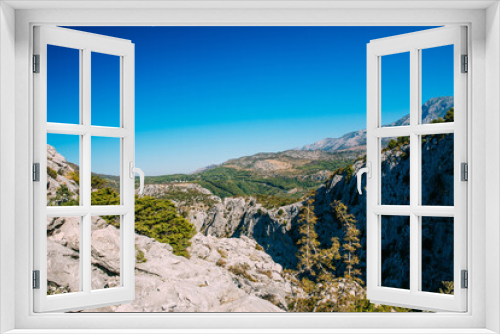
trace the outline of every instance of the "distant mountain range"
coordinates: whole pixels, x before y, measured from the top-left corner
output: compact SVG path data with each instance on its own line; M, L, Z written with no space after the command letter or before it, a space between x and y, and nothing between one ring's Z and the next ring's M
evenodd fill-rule
M289 198L299 198L309 190L317 187L323 182L337 169L350 165L366 153L366 129L350 132L339 138L327 138L296 149L279 152L258 153L253 155L231 159L221 164L208 166L199 169L191 174L164 175L146 178L146 183L192 182L197 183L203 187L209 189L212 193L221 197L258 194L267 195L277 195ZM433 119L443 118L448 110L453 106L453 97L439 97L428 100L422 107L422 113L423 123L430 123ZM409 124L409 115L407 115L387 126L400 126ZM385 144L391 139L386 138Z
M260 173L271 174L304 174L304 170L309 175L317 173L323 170L332 170L342 166L344 162L351 162L359 156L364 154L366 149L366 131L365 129L347 133L339 138L326 138L310 144L290 150L279 152L273 152L259 153L249 156L241 157L229 160L221 164L210 165L196 170L192 175L202 174L219 167L230 168L240 170L250 170ZM430 123L433 119L443 118L448 110L454 106L454 99L450 96L433 98L427 101L422 107L422 116L424 124ZM400 126L409 125L409 114L387 126ZM344 153L341 155L332 155L332 153ZM389 138L382 142L385 144L389 141Z
M333 152L345 150L360 149L364 149L366 145L366 130L357 130L359 131L350 132L339 138L326 138L310 144L295 149L309 151L320 150L329 152ZM433 120L444 116L449 109L454 106L454 99L451 95L444 97L438 97L428 100L422 107L422 115L423 123L428 124ZM409 114L388 125L389 126L400 126L409 125Z

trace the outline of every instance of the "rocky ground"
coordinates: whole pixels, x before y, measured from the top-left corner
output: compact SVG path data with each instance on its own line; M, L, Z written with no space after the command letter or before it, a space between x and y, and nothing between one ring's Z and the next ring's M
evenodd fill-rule
M255 241L245 237L239 238L217 238L198 234L192 240L191 259L174 255L170 246L144 236L136 235L136 297L133 303L102 308L88 311L111 312L283 312L286 307L285 297L291 288L290 283L285 280L282 267L274 262L271 257L262 250ZM47 223L48 235L48 270L49 290L51 294L78 291L79 255L79 219L75 217L68 218L50 218ZM119 282L119 230L97 217L92 220L92 289L98 289L117 286Z

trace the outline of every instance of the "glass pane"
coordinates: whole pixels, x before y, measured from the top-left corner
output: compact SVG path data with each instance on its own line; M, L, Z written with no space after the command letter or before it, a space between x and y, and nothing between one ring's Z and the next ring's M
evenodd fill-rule
M47 294L50 295L74 292L78 292L80 281L79 277L80 271L80 259L79 255L81 217L47 217Z
M51 45L47 45L47 122L79 124L80 122L80 50Z
M92 125L101 126L105 126L120 127L120 57L116 56L92 52L91 61L92 62L91 69L92 82L91 91L91 121Z
M80 141L79 136L75 135L53 134L47 134L47 206L79 206L79 169L80 147Z
M410 285L410 218L407 216L381 216L381 226L382 240L381 244L382 266L382 286L403 289L409 289Z
M120 138L99 137L92 137L91 142L91 152L92 190L91 205L120 205L120 167L121 158L120 153L121 151Z
M409 205L410 203L410 152L410 136L394 137L382 138L381 163L381 205Z
M409 125L410 99L410 53L407 52L398 54L382 56L381 59L381 125L385 127L388 126L396 126Z
M432 123L453 122L454 90L454 49L453 45L439 47L421 50L421 60L422 68L421 72L422 119L422 124Z
M120 286L120 239L120 216L93 216L91 224L91 243L92 265L92 271L91 284L92 290L111 288Z
M422 136L422 151L421 155L422 159L422 205L443 206L454 206L454 134L439 134L437 135L426 135Z
M453 218L445 217L422 217L422 291L442 293L453 294L454 266L454 222Z

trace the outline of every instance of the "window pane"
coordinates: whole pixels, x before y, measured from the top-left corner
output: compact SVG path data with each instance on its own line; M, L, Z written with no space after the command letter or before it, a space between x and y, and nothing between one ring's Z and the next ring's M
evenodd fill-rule
M381 61L381 126L396 126L409 125L410 99L410 52L404 52L404 53L382 56Z
M91 205L120 205L120 179L121 143L121 138L96 137L92 137L91 142L91 148L92 192Z
M79 136L75 135L51 134L47 134L47 206L79 206L79 169L80 147L80 141Z
M422 124L430 123L453 122L453 111L454 101L454 49L453 45L439 47L421 50L421 80L422 90L421 94L422 98Z
M120 248L120 216L93 216L91 226L91 241L92 267L92 273L91 284L92 290L111 288L120 286Z
M79 255L81 217L47 217L47 294L50 295L67 293L80 291L79 287L80 281L79 277L80 271L80 259Z
M410 193L409 189L410 183L410 137L406 136L402 137L391 137L382 139L381 162L381 205L409 205L410 201Z
M445 217L422 217L422 291L453 294L454 266L454 222L453 218Z
M381 216L381 225L382 240L381 244L382 266L382 286L403 289L409 289L410 285L410 220L408 216Z
M439 134L437 135L428 135L422 136L422 205L443 206L454 206L454 134Z
M47 45L47 121L50 122L62 123L79 124L80 118L80 50L51 45Z
M91 95L91 121L92 125L101 126L105 126L120 127L120 56L109 55L95 52L92 52L91 61L91 74L92 78Z

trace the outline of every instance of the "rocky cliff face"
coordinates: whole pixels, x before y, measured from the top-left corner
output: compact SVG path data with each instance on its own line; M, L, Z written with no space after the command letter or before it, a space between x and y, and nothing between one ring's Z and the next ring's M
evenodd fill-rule
M338 175L317 190L316 197L316 208L322 237L327 240L333 236L342 236L341 228L331 213L331 204L335 200L339 200L349 207L349 212L356 216L358 228L361 232L362 249L360 255L363 272L366 266L366 193L359 195L356 190L356 178L343 175ZM453 205L453 135L437 136L427 136L426 141L422 146L422 204L427 205ZM453 245L453 234L446 219L434 219L434 222L424 217L422 237L423 255L423 266L426 291L438 291L441 281L453 281L452 257ZM382 225L382 253L384 257L382 278L384 286L401 287L409 287L409 225L405 217L383 218ZM389 205L404 204L408 205L410 196L409 177L410 150L408 144L382 153L382 203ZM354 174L365 165L360 161L354 165ZM363 188L366 183L363 177Z
M293 239L292 227L296 225L295 222L302 204L297 203L271 210L266 209L253 198L226 198L224 201L213 206L204 217L200 230L201 233L217 237L226 237L230 238L247 236L257 241L274 260L287 268L291 268L295 267L297 260L295 255L296 251L295 241Z
M220 237L239 237L244 235L255 239L275 261L287 268L294 268L296 264L297 219L302 203L296 203L288 206L270 210L264 208L253 199L235 198L227 198L222 202L213 206L198 225L202 234ZM318 218L317 231L323 245L329 245L332 237L343 238L343 228L333 215L332 205L336 199L348 206L349 212L357 218L357 227L361 232L360 266L364 274L366 266L366 191L360 196L356 190L356 172L366 165L362 160L353 164L353 172L335 175L315 192L315 213ZM427 205L453 205L453 135L425 136L422 148L422 204ZM453 245L452 223L437 219L431 220L423 218L423 250L425 285L425 290L437 292L442 281L453 281L452 257ZM384 218L382 224L382 233L384 237L382 244L383 262L383 285L404 288L409 287L409 225L405 217ZM404 143L392 149L385 150L382 154L382 202L388 205L409 204L409 164L410 148L408 143ZM341 276L344 270L341 262L337 269Z

